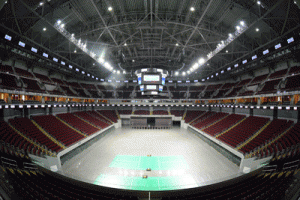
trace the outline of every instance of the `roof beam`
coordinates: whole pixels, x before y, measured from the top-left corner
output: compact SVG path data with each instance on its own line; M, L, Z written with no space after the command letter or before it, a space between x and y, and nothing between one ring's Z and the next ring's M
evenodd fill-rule
M196 26L195 27L193 31L190 35L186 42L187 43L183 46L185 47L187 46L190 40L196 31L198 27L203 19L206 13L210 7L213 1L214 0L210 0L204 11L198 21Z
M116 45L116 46L120 47L119 46L111 32L107 26L107 25L104 19L95 3L94 0L90 0L99 16L102 21L103 24L107 30L109 34L113 40Z

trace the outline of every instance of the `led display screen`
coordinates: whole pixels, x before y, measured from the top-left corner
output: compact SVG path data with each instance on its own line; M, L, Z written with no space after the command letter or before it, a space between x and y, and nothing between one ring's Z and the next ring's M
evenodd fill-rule
M160 76L158 75L145 75L144 74L143 81L148 82L156 82L160 81Z

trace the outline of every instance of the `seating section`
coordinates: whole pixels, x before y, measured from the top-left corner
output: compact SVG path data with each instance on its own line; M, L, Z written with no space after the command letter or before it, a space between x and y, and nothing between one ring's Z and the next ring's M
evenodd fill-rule
M75 112L74 114L85 120L98 127L101 127L103 129L109 126L109 124L108 124L103 121L102 121L99 119L91 115L87 112Z
M171 110L171 115L175 115L177 117L182 117L184 113L184 110Z
M52 115L45 115L41 116L36 116L32 117L35 122L41 126L41 127L55 138L66 146L69 146L80 140L84 138L84 136L78 133L74 130L69 127Z
M193 125L195 128L202 129L219 120L228 115L228 113L224 113L220 112L219 113L213 114L211 115L207 118Z
M10 118L9 123L22 133L27 136L27 137L36 141L42 145L44 145L49 149L56 152L60 151L62 148L58 145L55 143L43 133L34 125L30 119L26 118L14 118L16 119L11 119Z
M35 144L30 142L24 138L20 135L13 129L4 121L0 121L0 141L2 141L7 144L8 144L21 151L32 154L39 155L41 154L41 148L40 148L36 145ZM0 144L1 146L1 142Z
M53 84L52 83L52 82L49 77L41 74L34 73L34 74L36 77L37 78L42 82L47 83Z
M87 111L87 113L98 119L99 119L108 125L112 124L111 123L111 122L107 120L104 116L100 114L96 111Z
M195 110L197 111L189 110L188 110L184 119L185 121L185 123L189 123L190 122L194 119L203 114L205 111L201 111Z
M0 73L0 88L7 89L20 89L22 88L18 87L16 81L15 76L14 76L7 74Z
M263 88L257 93L262 94L269 93L273 93L277 91L278 90L274 88L279 84L280 80L281 79L278 79L274 80L265 82L265 84Z
M70 90L68 86L60 86L66 93L68 96L78 96Z
M131 115L132 114L132 110L118 110L119 114L122 115L120 114L127 115Z
M260 150L257 154L257 156L262 157L270 156L271 155L282 155L287 153L289 149L295 149L296 146L299 145L300 141L300 137L299 133L300 131L300 122L298 122L288 131L281 137L279 139L272 143L270 144L269 142L268 146L263 149Z
M269 76L269 79L281 78L285 76L288 70L289 69L285 69L283 70L277 71L273 73Z
M115 123L117 123L118 118L116 113L115 110L98 110L99 113L104 116L108 118Z
M297 76L292 76L287 78L287 82L286 83L284 91L285 90L299 90L300 88L300 75L295 75Z
M32 75L33 74L25 70L18 68L15 67L15 71L17 75L21 76L25 76L30 78L34 78L34 76Z
M256 137L250 142L242 148L240 150L244 153L248 153L252 150L259 146L264 144L270 140L274 139L276 137L282 133L294 123L291 121L284 120L280 119L274 119L267 127L266 129L265 129Z
M291 75L300 73L300 66L295 66L291 68L288 74Z
M7 73L13 73L13 71L12 67L8 65L4 65L0 64L0 71Z
M250 85L254 85L260 83L266 79L268 75L267 73L266 75L262 75L254 78L251 82Z
M235 127L231 129L225 133L218 137L218 139L233 147L235 147L242 143L250 137L259 130L266 124L269 119L267 118L252 116L251 116L239 124Z
M248 79L240 81L237 85L234 86L237 87L238 87L246 85L251 81L251 79Z
M133 113L136 115L149 115L150 113L150 111L148 110L137 110Z
M240 86L241 87L237 87L233 89L230 93L225 96L227 97L233 97L238 95L236 94L240 91L242 87Z
M77 117L73 114L69 113L64 113L62 114L58 114L57 116L61 119L69 124L78 130L79 130L84 133L88 135L91 135L98 131L99 131L99 129L85 122Z
M113 98L113 92L106 91L102 91L103 95L104 93L104 98Z
M30 91L40 92L42 91L39 85L38 85L36 80L29 79L23 78L22 79L23 83L27 86L25 87L24 85L25 90Z
M237 123L245 117L244 115L232 114L227 117L213 125L203 130L205 132L212 136L215 136L221 133L226 130L227 130L235 124Z
M153 113L153 115L168 115L168 111L166 110L154 110Z

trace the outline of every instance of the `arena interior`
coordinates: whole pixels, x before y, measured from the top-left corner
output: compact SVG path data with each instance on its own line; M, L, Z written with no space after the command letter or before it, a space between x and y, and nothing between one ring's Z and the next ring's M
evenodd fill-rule
M179 200L192 199L211 200L300 200L300 0L67 0L0 0L0 193L0 200L80 200L84 199L95 200L109 199L120 200Z

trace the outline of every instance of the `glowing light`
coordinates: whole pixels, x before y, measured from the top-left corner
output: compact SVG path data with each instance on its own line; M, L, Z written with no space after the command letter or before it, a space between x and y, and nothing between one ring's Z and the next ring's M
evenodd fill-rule
M194 12L192 11L195 11L195 9L196 8L192 7L191 6L190 11Z
M261 5L261 2L259 1L256 2L258 3L256 4Z
M256 28L256 32L260 31L259 30L259 28Z
M114 9L111 7L112 6L108 7L108 11L112 11Z
M241 29L240 26L236 26L236 29L239 30Z
M57 23L59 26L61 24L61 20L58 20Z
M178 42L177 44L176 42L176 46L179 46Z
M175 74L175 76L178 76L179 74L180 73L176 71Z
M199 64L201 65L205 63L205 59L204 58L200 58L198 61Z
M47 30L45 26L43 29L43 31L46 31Z
M244 23L246 22L242 21L241 20L240 25L244 26L246 24Z

